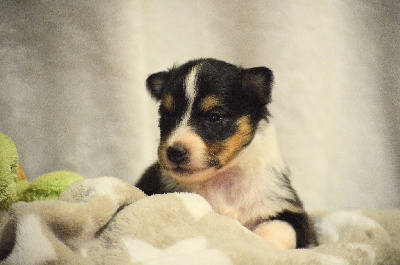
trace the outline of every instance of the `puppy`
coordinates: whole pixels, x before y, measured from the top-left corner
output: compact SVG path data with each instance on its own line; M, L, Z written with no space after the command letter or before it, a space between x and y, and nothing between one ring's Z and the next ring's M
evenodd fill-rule
M160 144L158 150L158 161L148 168L136 185L148 195L179 191L194 192L204 197L216 212L235 219L252 231L261 236L279 250L308 247L316 244L316 237L310 221L289 179L289 172L279 152L274 129L267 106L271 101L271 90L273 82L273 72L267 68L261 67L245 69L216 59L199 59L190 61L178 67L150 75L146 81L146 86L152 97L161 102L159 109Z

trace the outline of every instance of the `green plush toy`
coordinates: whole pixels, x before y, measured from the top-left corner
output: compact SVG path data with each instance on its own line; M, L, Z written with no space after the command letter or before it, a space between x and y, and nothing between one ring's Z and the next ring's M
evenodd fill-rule
M11 139L4 135L5 134L0 133L0 209L5 209L9 207L13 202L17 200L17 185L18 179L17 175L18 171L18 157L16 148L14 144Z
M56 172L48 173L39 177L32 182L26 186L24 190L20 196L20 200L29 202L30 201L50 199L58 199L59 195L70 185L75 182L83 179L80 175L67 171L58 171Z
M0 132L0 210L6 209L13 203L19 201L29 201L49 199L57 199L62 192L72 183L83 179L82 177L74 173L66 171L59 171L46 174L36 179L30 183L27 181L22 168L19 164L18 155L16 147L12 140L4 134Z

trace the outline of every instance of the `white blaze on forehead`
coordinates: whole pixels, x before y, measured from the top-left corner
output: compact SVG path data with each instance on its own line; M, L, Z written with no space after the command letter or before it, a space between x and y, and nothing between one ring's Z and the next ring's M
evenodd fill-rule
M196 95L197 90L196 87L196 82L198 70L198 66L194 66L189 73L186 78L185 83L185 89L186 95L189 101L189 106L192 104Z
M185 82L185 92L188 102L188 107L179 126L177 127L186 126L187 126L193 106L194 101L197 93L196 85L198 69L198 66L194 66L187 76Z
M194 66L186 77L184 87L186 96L186 100L188 100L188 106L184 114L182 119L179 124L175 129L170 136L167 141L167 147L171 146L178 142L185 145L189 149L191 156L190 163L190 167L195 168L200 168L204 167L203 163L206 149L205 145L201 138L197 135L189 125L189 121L190 117L192 111L195 98L197 94L197 84L196 84L199 65Z
M179 125L177 127L173 132L167 142L168 146L173 145L173 143L180 140L186 134L192 133L191 129L188 125L188 123L193 106L193 105L197 92L196 86L197 76L199 65L195 65L191 70L187 76L184 84L185 94L187 98L188 102L188 106Z

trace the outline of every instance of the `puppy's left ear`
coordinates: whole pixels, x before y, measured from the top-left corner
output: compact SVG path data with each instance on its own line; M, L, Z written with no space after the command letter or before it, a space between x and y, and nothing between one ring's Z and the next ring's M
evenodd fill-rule
M146 87L149 92L153 98L159 101L162 98L163 94L164 87L167 82L170 75L171 74L167 71L162 71L164 72L160 72L152 74L146 79Z
M271 92L274 78L273 73L271 70L265 67L257 67L244 70L243 87L252 91L258 96L262 103L267 104L271 102L272 98Z

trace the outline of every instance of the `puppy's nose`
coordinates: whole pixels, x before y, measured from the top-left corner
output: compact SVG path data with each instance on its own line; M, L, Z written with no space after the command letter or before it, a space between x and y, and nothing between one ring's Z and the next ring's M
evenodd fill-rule
M168 147L167 150L167 158L173 163L178 164L176 165L181 164L188 160L188 150L184 147L180 145L175 145L171 147Z

